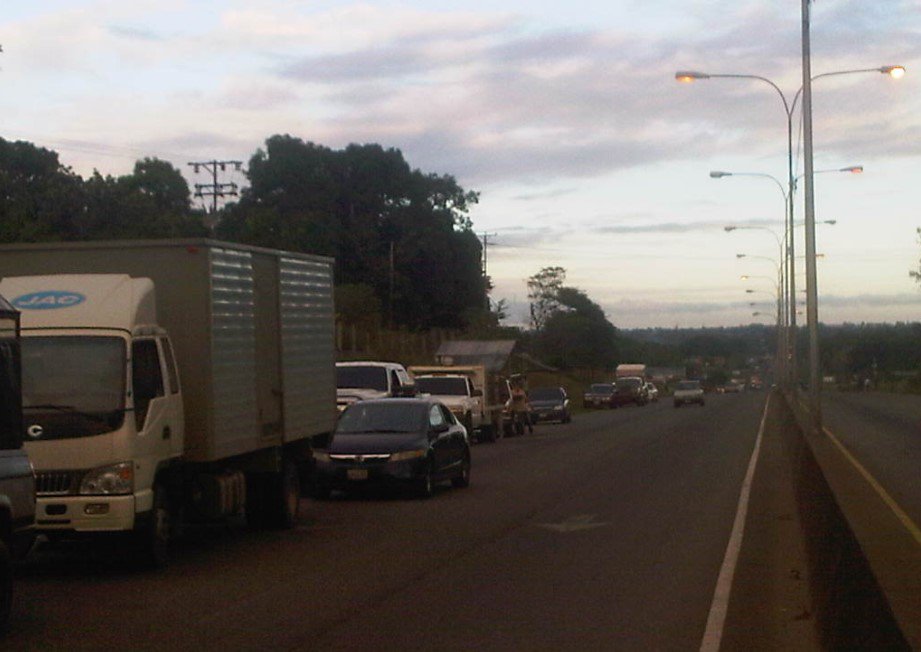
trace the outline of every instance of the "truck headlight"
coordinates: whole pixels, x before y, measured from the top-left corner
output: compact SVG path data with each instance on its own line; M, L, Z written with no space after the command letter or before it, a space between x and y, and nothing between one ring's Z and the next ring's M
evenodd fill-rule
M133 493L133 462L123 462L114 465L96 468L88 472L84 477L81 483L80 490L80 495L124 495Z
M390 456L389 461L394 462L405 461L425 457L427 450L423 449L416 450L408 450L395 453Z

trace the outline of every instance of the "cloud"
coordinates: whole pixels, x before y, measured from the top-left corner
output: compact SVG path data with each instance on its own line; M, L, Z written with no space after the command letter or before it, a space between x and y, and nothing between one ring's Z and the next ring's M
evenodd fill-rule
M108 32L114 36L132 40L151 42L160 42L165 40L165 37L152 30L131 26L109 25Z
M512 200L529 202L534 201L543 201L571 195L579 190L574 187L567 187L543 191L524 193L512 197Z

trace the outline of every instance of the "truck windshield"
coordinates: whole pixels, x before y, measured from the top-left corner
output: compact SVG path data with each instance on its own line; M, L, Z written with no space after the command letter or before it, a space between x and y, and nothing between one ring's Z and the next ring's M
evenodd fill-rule
M337 366L337 388L342 389L371 389L385 392L388 390L387 379L387 372L384 367L374 366L351 366Z
M27 441L70 438L94 435L112 431L120 427L124 419L126 368L126 347L124 339L108 336L54 336L50 337L24 337L21 342L23 407Z
M416 383L417 391L420 393L443 396L467 396L467 382L465 378L435 377L416 377Z

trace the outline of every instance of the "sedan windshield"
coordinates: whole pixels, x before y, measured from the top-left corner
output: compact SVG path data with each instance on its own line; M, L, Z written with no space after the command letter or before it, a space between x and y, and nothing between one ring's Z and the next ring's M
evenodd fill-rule
M546 401L555 400L562 400L563 394L559 388L537 388L530 392L530 400Z
M342 435L372 433L384 433L405 434L423 431L423 421L428 412L428 405L423 403L409 403L394 401L386 403L376 402L357 402L344 411L337 425L335 434Z
M385 368L377 366L370 366L350 365L348 366L337 366L337 388L342 389L369 389L381 391L387 391L387 373Z
M450 395L455 396L467 396L467 382L465 378L451 377L416 377L416 389L420 393L444 396Z

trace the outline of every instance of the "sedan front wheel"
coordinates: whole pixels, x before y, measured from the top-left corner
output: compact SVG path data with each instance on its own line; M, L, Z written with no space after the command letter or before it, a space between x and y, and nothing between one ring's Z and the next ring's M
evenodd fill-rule
M464 488L469 486L470 482L470 477L471 463L469 453L465 458L461 468L460 474L451 480L452 486L456 488Z

